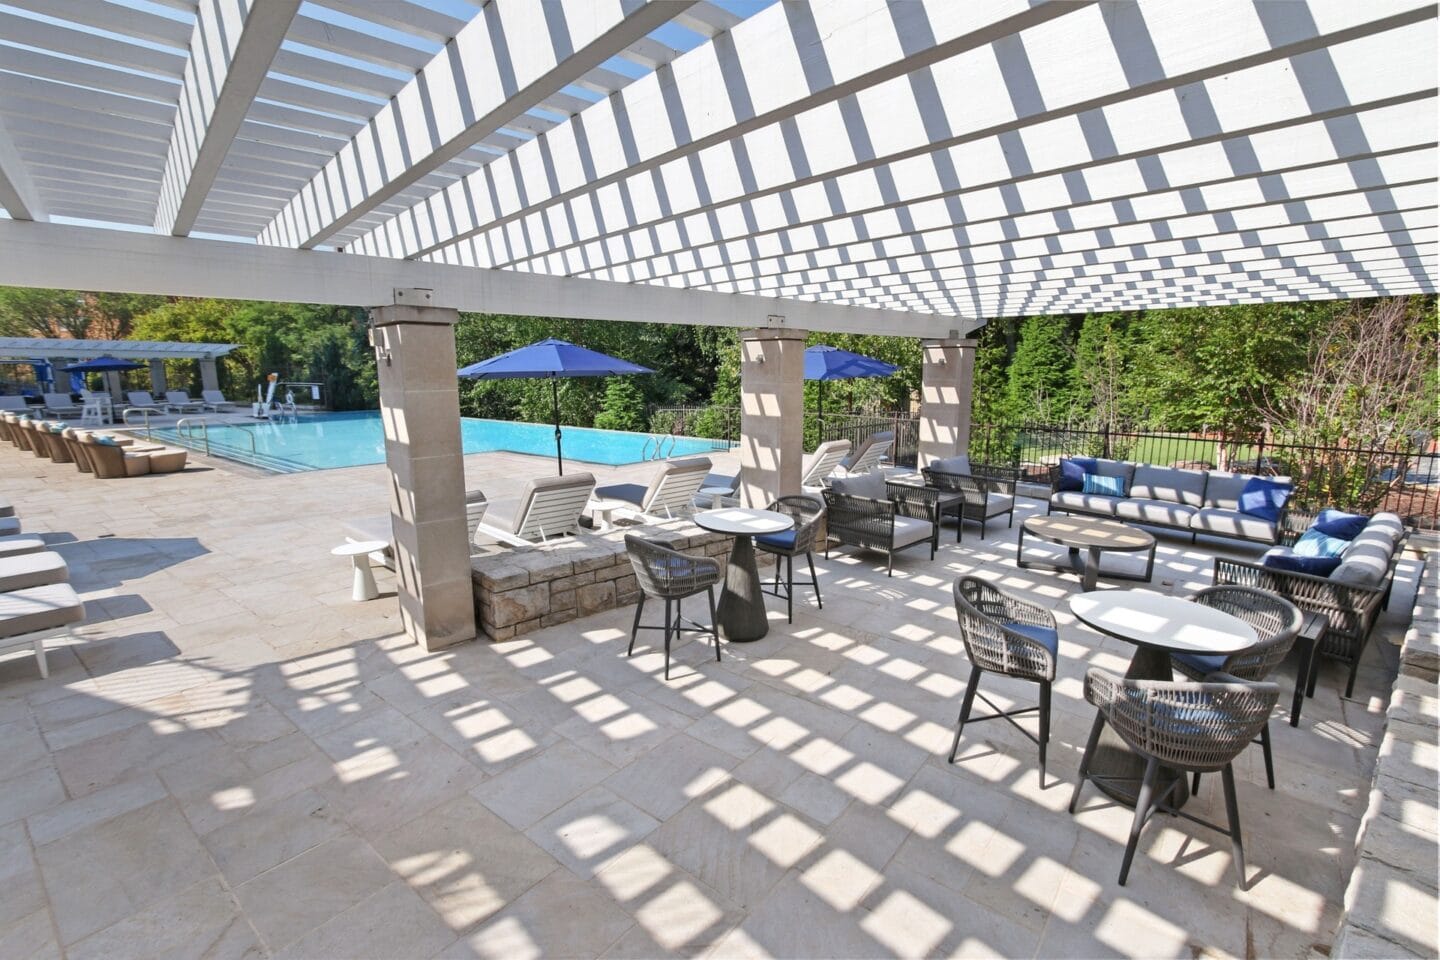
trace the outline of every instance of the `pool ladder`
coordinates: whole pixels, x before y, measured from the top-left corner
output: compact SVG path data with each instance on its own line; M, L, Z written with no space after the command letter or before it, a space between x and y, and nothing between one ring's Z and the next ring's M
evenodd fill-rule
M641 461L657 461L666 459L673 454L679 440L674 434L668 435L652 435L648 437L642 447L641 456ZM665 446L667 439L669 443L668 452ZM654 446L653 454L651 450L652 442Z
M203 444L203 450L207 457L212 455L209 438L208 427L208 420L204 418L182 418L176 422L175 426L177 439L190 440L193 444L197 432ZM252 461L258 461L258 454L252 430L243 430L239 431L248 438L251 451Z

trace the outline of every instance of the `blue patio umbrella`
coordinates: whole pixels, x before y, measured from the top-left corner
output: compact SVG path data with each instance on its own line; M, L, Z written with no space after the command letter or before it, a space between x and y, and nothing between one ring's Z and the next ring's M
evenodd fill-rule
M897 366L877 359L828 345L821 344L807 348L804 357L804 379L819 381L817 401L817 419L823 419L824 382L834 380L886 377L898 372Z
M458 376L476 379L551 379L558 472L563 476L562 437L558 399L558 379L564 377L591 377L651 373L651 369L552 337L459 369Z
M71 364L60 369L65 372L77 373L125 371L143 368L142 364L109 356L102 356L96 358Z

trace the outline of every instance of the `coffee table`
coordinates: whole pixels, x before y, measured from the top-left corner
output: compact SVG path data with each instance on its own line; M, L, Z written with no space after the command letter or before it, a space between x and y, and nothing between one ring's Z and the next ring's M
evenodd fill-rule
M1107 578L1147 582L1151 579L1157 542L1151 534L1114 521L1064 515L1029 517L1023 521L1017 543L1016 563L1019 568L1041 565L1072 570L1080 575L1082 590L1087 592L1095 590L1100 572L1100 556L1105 551L1135 552L1148 551L1144 575L1110 572L1104 574ZM1032 537L1067 547L1069 554L1068 565L1043 561L1026 561L1022 558L1026 534Z
M734 543L728 560L725 579L716 608L717 627L721 635L731 641L747 642L762 639L768 632L768 621L761 589L752 538L759 535L783 532L794 526L794 517L774 511L743 508L722 508L694 513L692 521L704 529L734 537Z
M1135 644L1136 650L1125 676L1132 679L1173 680L1170 655L1176 652L1206 654L1230 654L1252 647L1258 639L1255 629L1239 618L1193 601L1145 590L1117 590L1071 596L1070 609L1081 622L1102 633ZM1088 776L1108 796L1133 807L1146 763L1107 724L1092 759ZM1162 766L1156 788L1160 796L1174 784L1171 800L1177 810L1190 796L1183 773Z

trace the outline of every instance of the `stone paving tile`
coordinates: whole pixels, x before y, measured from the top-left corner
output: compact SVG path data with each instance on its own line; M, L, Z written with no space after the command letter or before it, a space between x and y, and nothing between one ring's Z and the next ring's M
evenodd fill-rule
M617 610L503 643L425 653L401 638L394 600L350 603L347 565L327 555L344 519L386 510L384 471L372 467L265 479L212 468L158 478L141 498L40 460L17 461L0 446L0 478L27 523L57 541L90 613L76 643L55 646L47 681L23 652L0 658L0 957L60 956L57 929L71 957L457 956L1039 955L1314 955L1330 946L1354 856L1354 833L1367 804L1390 679L1380 647L1403 632L1404 590L1381 621L1351 702L1336 694L1344 672L1325 663L1299 729L1274 719L1277 790L1266 790L1257 748L1236 760L1252 889L1237 890L1227 839L1177 820L1148 826L1126 888L1114 883L1131 813L1089 790L1076 817L1064 809L1093 711L1080 697L1087 666L1123 671L1134 648L1079 627L1063 605L1075 578L1013 568L1013 529L946 539L935 564L911 555L887 579L872 557L839 552L820 564L826 607L800 593L793 625L772 609L770 637L753 644L685 648L669 684L654 653L625 657L630 610ZM1037 780L1034 744L1001 722L967 728L956 765L944 762L968 665L956 635L949 581L974 571L1057 608L1062 652L1046 789ZM1382 804L1384 821L1418 831L1405 790L1436 776L1435 748L1418 737L1390 748L1396 794ZM503 498L549 462L509 455L467 457L468 484ZM1162 537L1156 573L1190 590L1207 584L1212 552ZM1191 812L1220 819L1219 777L1207 777ZM1033 686L985 680L1000 703L1033 703ZM1277 673L1287 708L1293 665Z

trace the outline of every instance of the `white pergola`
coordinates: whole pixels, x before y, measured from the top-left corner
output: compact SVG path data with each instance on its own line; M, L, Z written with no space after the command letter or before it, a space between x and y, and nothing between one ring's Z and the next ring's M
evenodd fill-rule
M458 437L430 436L423 425L454 417L452 310L735 326L750 329L741 350L746 498L797 488L803 330L877 332L926 338L921 457L965 446L973 343L962 338L992 317L1433 293L1436 285L1436 3L1414 0L479 0L0 0L0 207L0 284L372 306L396 502L392 503L405 622L427 646L474 634L460 501L435 491L462 483Z
M227 355L237 348L236 344L196 343L172 341L151 341L51 338L0 337L0 358L19 359L41 358L46 359L87 359L104 356L133 360L214 360Z
M924 334L971 329L992 316L1433 292L1436 280L1436 6L1414 0L1158 0L1103 2L817 0L811 3L557 0L6 0L0 3L0 203L16 223L3 224L0 282L349 302L373 289L434 286L450 306L559 314L711 322L778 313L816 327ZM191 239L187 249L129 234L83 239L58 225L79 221ZM655 296L647 288L763 297L767 304ZM624 285L602 294L590 283L514 283L496 273ZM199 243L200 236L255 240L264 250ZM487 268L482 279L420 265ZM199 275L168 269L180 257Z

